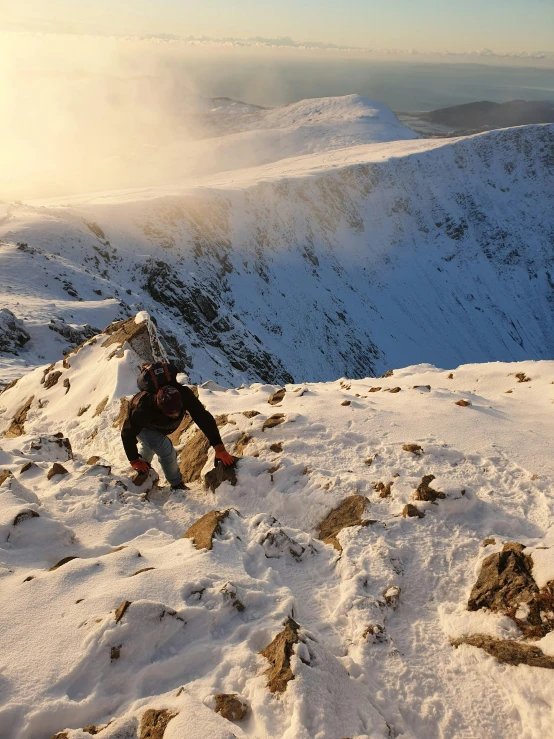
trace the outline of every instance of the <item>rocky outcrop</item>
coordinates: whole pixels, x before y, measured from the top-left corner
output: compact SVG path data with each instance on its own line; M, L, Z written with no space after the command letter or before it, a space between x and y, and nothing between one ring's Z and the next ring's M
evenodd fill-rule
M456 639L451 642L454 647L458 647L464 644L482 649L502 663L515 666L522 664L534 667L539 667L549 669L554 669L554 657L545 655L540 648L523 642L508 640L499 640L487 635L477 634Z
M17 355L19 351L31 338L29 334L26 330L23 322L14 315L11 311L3 307L0 311L0 351Z
M59 463L55 462L48 472L47 475L47 479L50 480L55 476L60 475L64 475L68 474L68 470Z
M271 663L271 667L265 673L268 677L267 687L271 693L281 693L285 692L288 682L295 678L290 665L291 657L293 653L294 645L299 642L299 637L298 632L300 627L292 618L288 618L283 629L266 648L259 653Z
M411 517L423 518L425 514L421 511L413 504L406 504L402 511L402 517L406 518Z
M238 698L237 694L215 694L215 700L216 704L215 711L230 721L240 721L247 715L248 705Z
M159 710L149 709L142 716L140 727L139 739L163 739L167 727L170 721L177 716L177 713L171 713L168 709Z
M183 537L192 539L196 550L204 549L211 550L213 546L213 540L215 536L222 533L221 524L229 515L230 509L222 511L213 510L203 516L187 530Z
M527 638L541 638L554 629L554 583L548 583L542 590L537 586L532 573L533 563L532 558L524 553L524 546L514 541L505 544L501 552L494 553L485 558L478 578L472 589L468 602L468 610L475 611L485 608L491 611L503 613L513 620Z
M430 487L430 483L435 479L435 475L424 475L414 494L414 500L430 502L434 502L438 499L443 499L447 496L441 491L437 491Z
M25 433L24 425L31 406L34 399L34 394L19 408L13 418L10 426L5 435L8 438L17 438Z
M215 493L218 487L224 482L228 482L234 486L237 484L236 470L234 465L232 466L226 466L219 462L218 461L213 469L207 472L204 477L204 483L205 487ZM236 457L233 458L235 465L240 459Z
M345 499L334 509L325 518L317 527L318 537L326 543L334 546L337 550L342 551L342 548L337 538L338 533L344 529L353 526L359 525L363 526L373 522L368 519L363 519L363 515L366 507L369 502L366 497L359 495L353 495Z
M273 428L285 422L285 414L274 414L265 420L262 427L262 431Z
M280 403L284 399L286 392L286 388L281 388L276 392L270 395L269 400L268 398L268 403L272 405L276 405Z
M415 455L416 456L420 456L422 455L424 450L423 450L421 446L417 444L405 444L402 448L403 450L411 453Z

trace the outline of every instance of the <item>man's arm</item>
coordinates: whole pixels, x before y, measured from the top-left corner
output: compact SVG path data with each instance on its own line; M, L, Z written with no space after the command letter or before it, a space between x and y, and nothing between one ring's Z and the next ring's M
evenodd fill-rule
M141 418L141 414L139 410L130 408L121 431L121 437L125 453L129 461L132 462L138 459L139 455L137 443L137 436L144 427Z
M183 399L184 407L189 413L192 419L206 436L211 446L215 447L222 444L221 437L214 417L203 405L200 401L188 387L182 386L181 390Z

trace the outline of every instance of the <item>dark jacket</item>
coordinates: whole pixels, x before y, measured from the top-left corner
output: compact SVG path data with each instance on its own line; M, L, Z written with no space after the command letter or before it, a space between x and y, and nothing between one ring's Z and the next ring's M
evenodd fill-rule
M180 391L182 402L182 409L178 418L171 418L162 413L157 406L155 396L151 393L143 391L134 396L130 403L126 419L122 427L121 436L125 452L129 461L135 461L139 456L137 445L137 436L144 429L153 429L167 436L174 432L180 425L185 415L189 413L192 419L206 436L213 447L222 443L215 419L196 397L190 388L176 383L169 383Z

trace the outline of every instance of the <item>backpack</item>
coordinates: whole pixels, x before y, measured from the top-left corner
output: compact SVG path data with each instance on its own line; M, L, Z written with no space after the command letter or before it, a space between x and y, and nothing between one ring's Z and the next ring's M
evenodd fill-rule
M137 383L139 390L148 392L155 393L162 387L171 383L175 383L178 371L176 367L171 363L160 362L156 362L152 364L143 364L141 368L141 373L137 379Z

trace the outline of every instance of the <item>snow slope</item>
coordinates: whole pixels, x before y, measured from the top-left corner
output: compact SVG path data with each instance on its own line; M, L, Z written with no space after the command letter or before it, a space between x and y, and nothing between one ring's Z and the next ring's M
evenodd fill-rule
M281 382L379 375L389 367L425 362L440 366L494 360L513 361L553 357L553 276L551 195L554 190L554 128L548 125L513 128L455 140L400 140L336 148L334 138L326 139L315 123L309 139L315 151L320 138L327 150L189 181L188 186L111 192L38 203L0 205L0 290L4 306L24 321L31 338L19 355L2 355L0 379L7 381L39 363L56 359L60 348L71 345L59 332L49 330L50 321L64 321L77 331L87 324L100 329L110 321L145 308L154 316L171 349L195 383L210 378L235 386L245 381ZM267 122L279 117L279 125L297 125L320 108L322 117L354 143L370 104L355 97L348 106L332 101L311 101L264 113ZM376 108L376 116L387 128L396 124L383 109Z
M199 396L213 414L228 414L220 432L230 450L246 433L236 487L224 482L213 495L196 482L186 494L170 497L162 491L148 498L130 482L116 427L123 397L134 392L139 363L147 357L148 342L120 343L110 333L89 340L63 362L32 371L0 396L1 433L0 470L10 470L0 486L0 634L0 736L4 739L47 739L62 729L68 739L84 739L83 726L96 725L105 739L134 738L148 710L171 712L164 739L255 737L259 739L374 739L382 737L517 739L551 735L552 672L541 668L503 665L474 646L451 647L451 639L478 632L513 641L521 636L512 619L486 611L468 612L467 599L483 558L510 540L522 543L536 560L536 579L542 585L554 579L554 562L548 554L554 535L553 473L549 445L554 397L554 361L467 365L450 372L426 364L398 370L386 378L288 385L279 405L267 404L278 386L258 383L229 390L208 381ZM291 658L292 679L283 693L269 693L265 650L291 616L301 627ZM337 536L342 551L317 539L317 526L332 509L353 493L368 497L365 515L373 523L343 529ZM197 550L183 534L204 512L231 509L210 550ZM434 474L433 488L446 496L434 503L416 502L424 518L401 517L423 475ZM237 694L249 708L245 719L232 722L213 712L217 693ZM68 474L46 477L55 460L64 466ZM375 491L376 482L393 483L388 498ZM262 428L274 413L284 414L280 426ZM554 655L550 634L535 644ZM11 421L32 397L25 416L20 412L16 431ZM405 444L420 444L420 454L402 449ZM115 611L126 601L131 603L116 621ZM180 440L185 449L191 438L188 431ZM66 556L77 558L49 570Z

